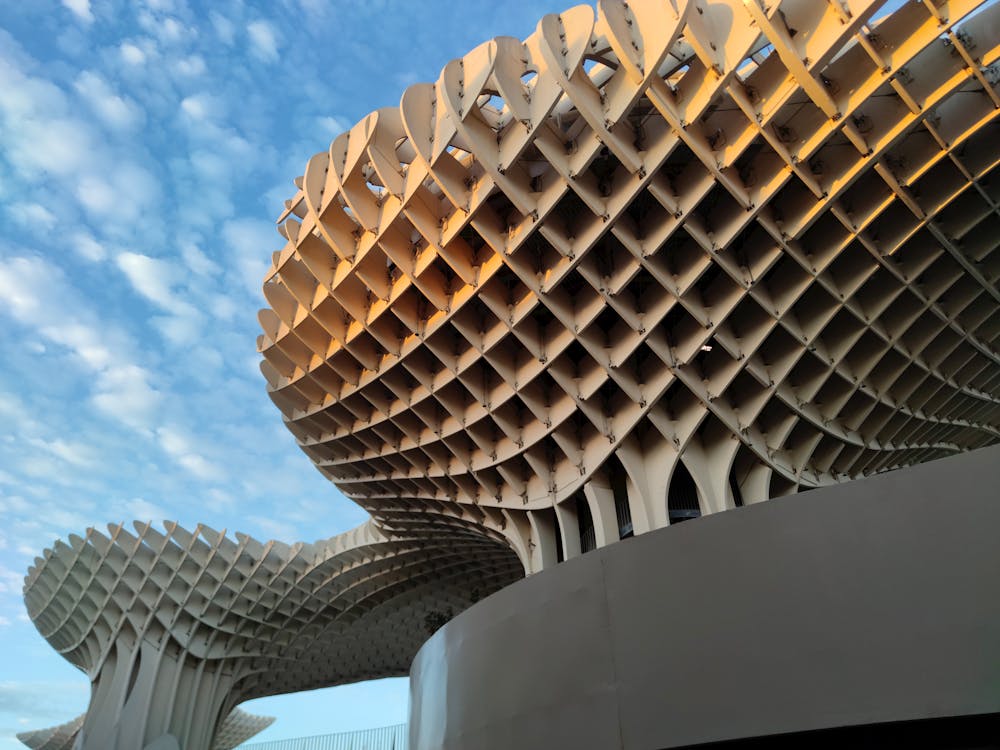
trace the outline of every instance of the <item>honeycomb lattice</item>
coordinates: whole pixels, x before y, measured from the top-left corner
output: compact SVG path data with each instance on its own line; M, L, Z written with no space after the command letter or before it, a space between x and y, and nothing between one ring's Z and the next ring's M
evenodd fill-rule
M702 514L995 443L999 435L1000 182L994 172L1000 152L1000 5L979 0L910 2L878 18L879 2L840 0L609 2L544 17L527 41L497 37L445 66L437 82L408 87L399 106L374 112L310 160L279 225L288 243L275 255L263 289L272 309L261 311L263 371L286 424L316 466L387 528L414 514L453 516L505 533L530 571L580 550L577 527L596 526L597 545L670 523L672 481L688 473L698 496L675 505Z
M29 571L24 591L28 612L39 631L60 654L87 673L93 683L90 706L81 725L72 731L83 735L81 748L142 747L168 734L189 750L218 747L257 725L248 720L216 730L217 721L247 699L407 673L414 654L432 631L472 603L524 575L518 560L505 544L453 527L450 534L387 537L371 523L326 541L309 544L261 543L238 533L235 539L200 525L193 533L168 523L163 530L137 522L134 533L115 525L105 535L93 529L45 551Z
M267 728L275 721L274 717L270 717L251 714L235 708L224 721L212 746L212 750L231 750ZM32 750L74 750L74 744L85 720L86 714L82 714L73 720L58 726L45 729L19 733L16 738Z
M76 740L82 750L176 743L187 750L209 750L221 717L247 698L405 673L426 635L477 600L524 575L601 545L690 517L987 445L1000 440L1000 178L1000 1L908 2L886 15L864 0L635 0L609 0L544 17L527 41L498 37L445 67L437 83L408 87L398 107L376 111L310 161L279 224L286 241L266 278L259 345L270 394L299 443L320 470L373 515L371 523L324 542L291 546L197 528L114 527L56 544L30 569L24 590L29 613L44 638L93 680L92 702Z

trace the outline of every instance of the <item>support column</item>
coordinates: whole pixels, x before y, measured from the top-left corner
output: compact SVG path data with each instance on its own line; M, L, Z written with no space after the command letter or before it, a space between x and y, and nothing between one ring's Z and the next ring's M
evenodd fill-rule
M632 510L635 533L668 526L667 505L667 492L670 478L678 458L677 446L653 429L641 442L635 436L629 436L618 449L617 454L629 477L629 500ZM633 503L633 490L636 496Z
M125 639L120 639L94 679L90 704L77 741L77 750L210 750L224 703L235 681L231 665L223 661L195 659L169 640L160 645L144 640L137 646L130 646Z
M696 438L691 441L684 451L684 460L698 488L703 504L702 511L705 515L736 507L729 484L729 478L733 461L740 446L740 441L730 434L727 440L726 434L719 430L720 434L707 437L703 440Z
M552 567L558 562L558 556L556 536L559 532L556 528L555 515L549 511L528 511L528 517L532 531L532 537L536 545L532 551L533 557L540 570Z
M600 548L619 541L619 535L613 490L604 484L603 477L595 477L586 483L583 489L594 524L596 548Z
M561 534L564 556L567 560L580 555L581 551L578 516L573 502L563 502L555 506L556 516L558 520L559 532Z

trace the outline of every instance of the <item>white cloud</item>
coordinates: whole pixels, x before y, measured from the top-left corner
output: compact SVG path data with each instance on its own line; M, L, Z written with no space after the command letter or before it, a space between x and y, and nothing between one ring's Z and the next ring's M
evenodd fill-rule
M177 281L178 271L170 262L131 252L125 252L117 256L116 263L132 285L140 294L164 308L170 309L177 306L177 301L171 289L172 285Z
M254 55L263 60L270 62L278 59L278 41L273 27L265 21L261 20L252 22L246 26L251 45L251 50Z
M172 41L177 41L185 34L185 27L175 19L171 17L167 17L161 21L159 28L161 38L168 39Z
M192 78L204 75L206 71L206 64L203 58L199 55L192 55L173 62L173 69L179 76Z
M23 324L34 329L42 338L68 349L93 377L91 401L98 410L123 424L141 431L152 422L163 395L151 385L153 378L149 371L132 361L131 354L135 347L128 344L121 334L99 321L98 317L65 278L58 268L40 258L17 257L0 261L0 297L8 302L0 311L7 312Z
M90 5L90 0L62 0L62 4L81 20L89 24L94 20Z
M35 434L38 430L39 424L35 416L25 406L21 400L12 395L0 392L0 415L3 419L0 423L3 427L19 434Z
M0 682L0 712L10 716L16 716L27 719L27 726L46 726L63 721L86 708L89 691L88 681L80 675L80 679L71 683L67 682L39 681L24 682L8 681Z
M235 300L228 296L220 294L213 296L209 302L209 308L214 316L220 319L229 321L234 319L241 307Z
M206 505L216 513L235 511L236 502L235 498L227 492L217 487L213 487L208 490L206 494Z
M103 261L107 258L107 250L91 236L87 233L82 231L76 233L70 238L70 242L73 248L79 256L86 260L97 263Z
M186 268L196 275L214 275L220 272L220 267L200 250L197 246L192 243L186 243L181 248L181 252Z
M77 442L72 442L59 438L48 440L29 438L28 443L38 449L54 456L76 467L94 466L97 462L97 457L91 446Z
M248 292L256 298L260 296L264 276L269 266L272 251L280 249L282 243L272 223L263 220L253 219L235 219L225 223L222 228L222 235L227 254L227 265L235 269Z
M165 426L157 429L156 434L159 442L164 451L169 455L183 468L197 478L208 481L219 481L224 477L224 473L220 468L204 458L201 451L192 445L192 440L175 427Z
M102 370L110 367L115 358L113 354L107 346L98 328L78 322L71 315L63 316L58 320L54 310L53 314L44 314L45 322L38 328L44 337L73 351L91 370ZM60 304L56 301L56 311ZM23 322L33 322L23 318Z
M291 524L282 522L270 517L258 515L251 515L246 519L260 529L264 531L269 538L288 543L292 543L296 541L296 527Z
M162 394L150 385L150 373L135 364L126 364L109 367L98 374L95 391L92 400L96 407L108 416L126 425L138 430L146 429L153 422L155 414L162 400Z
M233 166L228 158L214 150L201 149L192 152L190 158L192 166L199 176L209 181L220 182L227 180L232 172Z
M135 66L143 65L146 61L146 53L139 47L133 44L125 42L120 45L119 51L123 61L127 64Z
M125 129L132 128L142 120L143 113L134 102L114 92L103 78L91 71L85 71L77 77L73 87L103 123L115 129Z
M116 203L116 195L112 186L104 179L95 175L87 175L82 178L76 188L75 193L78 200L85 209L92 213L100 215L111 213Z
M10 569L4 566L0 565L0 593L19 593L23 585L24 578L24 574Z
M335 116L324 116L317 119L318 129L331 139L347 131L351 128L351 125L346 119Z
M197 121L202 121L215 119L222 114L221 102L217 98L213 97L206 93L201 93L185 97L181 103L181 110L191 119Z
M116 263L138 293L171 314L152 318L152 323L166 340L176 346L190 346L198 341L204 334L204 323L199 307L184 299L182 295L191 291L180 287L180 282L185 276L186 269L181 269L175 262L126 251L117 256ZM195 248L189 248L184 256L203 268L218 268Z
M204 324L201 318L193 314L179 314L170 316L161 316L153 319L153 323L167 341L176 346L195 344L204 332Z
M196 30L187 28L175 18L158 12L142 11L137 15L137 20L141 28L166 44L172 44L181 40L186 36L192 36L196 35Z
M14 220L23 225L33 229L52 229L56 223L56 217L49 209L40 204L32 202L17 202L10 205L8 210Z
M87 172L80 177L74 192L83 207L96 218L107 219L126 224L136 221L155 200L160 193L159 183L147 169L127 160L118 160L100 172Z
M134 520L143 522L168 520L168 514L163 508L140 497L136 497L128 501L124 505L124 511L130 516L129 521Z
M210 21L217 36L225 45L231 45L235 37L235 26L231 21L220 14L214 11L210 13Z
M92 163L96 140L89 125L76 118L53 117L47 120L44 115L40 117L31 116L22 120L8 120L6 147L10 159L25 177L36 178L39 170L59 176L71 176Z
M21 179L29 185L36 185L53 176L64 190L71 192L91 217L106 223L113 228L133 223L160 193L159 184L149 171L134 160L131 154L118 152L97 129L93 120L79 118L80 105L49 81L26 74L14 56L0 53L0 123L0 142L4 143L5 155ZM93 109L94 116L116 128L138 123L144 115L137 105L112 91L109 85L96 74L83 73L76 80L76 95ZM46 185L51 195L53 186Z

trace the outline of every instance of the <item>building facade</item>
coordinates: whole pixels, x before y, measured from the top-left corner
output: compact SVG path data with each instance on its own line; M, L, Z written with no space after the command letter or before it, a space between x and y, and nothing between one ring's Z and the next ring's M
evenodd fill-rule
M279 226L289 242L276 254L263 289L273 309L261 312L263 371L287 425L317 467L388 529L414 518L458 519L504 536L530 573L597 546L688 518L989 445L999 438L997 195L989 180L998 158L998 9L994 3L909 3L873 22L881 2L604 2L545 17L527 41L498 37L446 66L437 82L408 88L398 106L373 113L310 160Z
M631 536L679 540L682 521L988 447L1000 440L1000 190L1000 3L971 0L908 2L888 13L869 1L604 0L544 17L529 39L495 38L445 66L438 81L410 86L398 106L375 111L309 161L278 223L284 240L265 279L259 346L268 392L300 446L317 468L373 517L360 528L316 545L264 543L207 529L116 527L59 543L35 563L26 582L27 609L46 639L94 680L93 699L79 734L79 747L210 748L223 716L251 697L406 673L423 642L450 644L502 588L529 612L536 579L586 588L598 579L569 579L596 560L624 559L637 542L581 557ZM419 705L453 706L422 654ZM467 734L419 734L413 748L469 746ZM723 519L698 524L708 546ZM748 520L777 512L762 506L732 516ZM441 679L457 667L446 655L437 663ZM510 658L507 666L531 674L531 664ZM502 731L480 745L504 748ZM689 607L699 607L697 590L683 591Z

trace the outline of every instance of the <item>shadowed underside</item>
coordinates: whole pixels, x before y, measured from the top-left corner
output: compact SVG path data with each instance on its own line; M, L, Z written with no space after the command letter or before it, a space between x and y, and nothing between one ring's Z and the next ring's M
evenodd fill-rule
M412 658L426 637L455 613L524 575L516 557L506 546L475 533L386 535L370 523L326 541L309 544L261 543L238 533L235 539L202 526L192 533L170 523L162 530L136 522L135 533L114 525L106 535L94 530L45 551L27 575L25 597L28 611L42 635L69 661L87 673L92 682L91 701L80 731L83 749L144 748L167 737L183 749L209 749L225 738L219 723L247 699L407 673Z
M498 37L446 66L437 82L407 88L399 108L377 110L310 160L280 225L288 244L275 256L263 290L273 309L261 311L263 371L287 425L316 466L388 528L412 514L443 513L504 533L531 571L576 553L591 526L597 546L683 518L931 459L996 442L1000 433L998 200L1000 5L978 1L909 3L875 22L879 1L691 2L606 2L545 17L527 41ZM672 508L668 487L694 483Z

